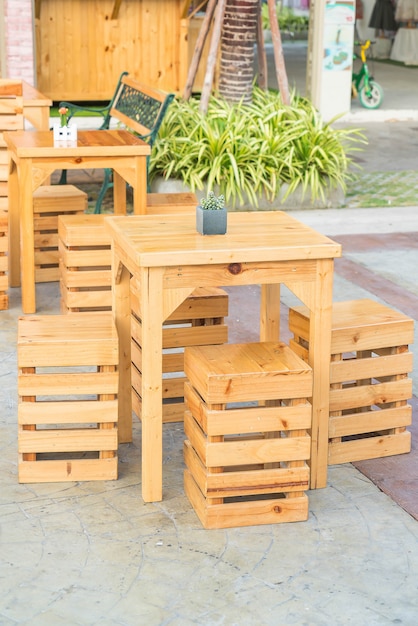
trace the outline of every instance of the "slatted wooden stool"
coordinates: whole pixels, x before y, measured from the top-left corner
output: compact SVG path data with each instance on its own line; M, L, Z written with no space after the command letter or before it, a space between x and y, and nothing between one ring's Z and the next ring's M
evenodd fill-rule
M4 211L0 210L0 310L8 309L8 255L8 214Z
M333 464L356 461L410 452L411 436L406 427L411 424L412 408L406 401L412 397L412 380L407 376L412 370L412 354L408 348L414 338L414 323L412 319L386 306L368 299L361 299L333 304L330 385L329 446L328 464ZM309 310L302 306L289 309L289 327L294 336L290 343L291 347L303 358L307 359L309 344Z
M33 199L34 221L35 261L35 279L36 283L43 282L58 281L60 277L58 243L58 216L63 214L70 215L83 214L87 208L87 194L73 185L46 185L38 188L34 193Z
M61 216L58 220L58 230L60 265L61 310L63 313L85 311L110 310L112 305L111 284L111 261L110 238L105 227L104 220L106 216L102 214L93 215ZM192 193L149 193L147 197L147 214L166 214L174 212L185 213L194 211L197 203L196 195Z
M70 315L39 315L20 317L18 323L18 393L19 397L18 416L18 477L20 483L98 480L117 479L118 415L117 393L118 389L118 339L111 313L81 314Z
M185 387L186 410L185 415L185 432L187 437L184 448L186 468L184 476L186 494L205 528L221 528L306 520L308 516L309 461L311 442L308 432L312 422L312 411L308 398L312 393L312 369L283 343L268 342L185 348L185 373L189 380Z
M226 343L228 339L228 328L224 320L228 313L228 294L221 288L198 288L172 313L163 325L163 422L178 422L184 420L184 385L186 378L184 371L184 349L188 346L212 345ZM141 325L140 308L138 296L133 285L131 285L131 298L132 310L131 323L132 391L132 404L134 412L141 418L141 386L142 374Z
M74 216L59 216L58 221L58 237L59 241L61 313L105 311L110 311L112 306L111 279L111 248L110 237L104 224L105 214L85 214Z

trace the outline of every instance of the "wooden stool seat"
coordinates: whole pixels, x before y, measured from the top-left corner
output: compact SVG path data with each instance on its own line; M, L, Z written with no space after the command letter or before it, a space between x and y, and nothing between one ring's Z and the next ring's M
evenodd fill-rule
M308 398L312 393L312 369L283 343L255 343L185 348L185 373L189 380L185 387L185 433L187 438L184 449L186 468L184 476L186 494L205 528L220 528L307 520L308 514L309 466L311 440L308 432L312 424L312 411Z
M329 447L328 464L332 464L356 461L410 452L411 436L405 427L411 424L412 408L406 401L412 397L412 381L408 376L413 366L413 357L407 346L414 341L414 323L412 319L384 305L369 299L361 299L334 303L332 315L329 434ZM294 336L289 345L304 359L308 359L309 341L309 310L303 306L289 309L289 327Z
M117 478L118 416L117 394L118 390L118 339L111 313L88 314L82 313L69 316L57 315L23 316L18 321L18 444L19 460L18 467L19 483L93 480L109 480Z

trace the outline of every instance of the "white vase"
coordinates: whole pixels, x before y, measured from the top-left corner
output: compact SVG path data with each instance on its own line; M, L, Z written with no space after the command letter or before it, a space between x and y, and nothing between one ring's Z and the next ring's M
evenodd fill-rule
M71 124L67 126L54 125L53 132L54 144L73 143L77 143L77 127L75 124Z

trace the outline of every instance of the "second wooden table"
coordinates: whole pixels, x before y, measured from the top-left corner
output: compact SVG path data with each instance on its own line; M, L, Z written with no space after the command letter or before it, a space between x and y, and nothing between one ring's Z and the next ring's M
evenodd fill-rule
M78 139L75 145L54 145L52 131L21 131L5 133L4 137L9 151L9 251L9 282L12 287L19 286L21 280L22 294L22 309L25 314L36 313L34 245L33 212L33 193L56 169L91 169L112 168L114 173L114 209L116 214L126 214L126 182L134 189L134 214L146 213L146 159L150 152L149 145L129 132L122 130L89 130L78 132Z

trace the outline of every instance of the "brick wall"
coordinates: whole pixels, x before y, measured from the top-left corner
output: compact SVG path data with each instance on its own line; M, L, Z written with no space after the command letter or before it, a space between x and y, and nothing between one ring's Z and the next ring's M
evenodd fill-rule
M33 7L32 0L4 0L4 16L6 47L6 76L12 78L21 78L35 86L35 65L33 31Z

